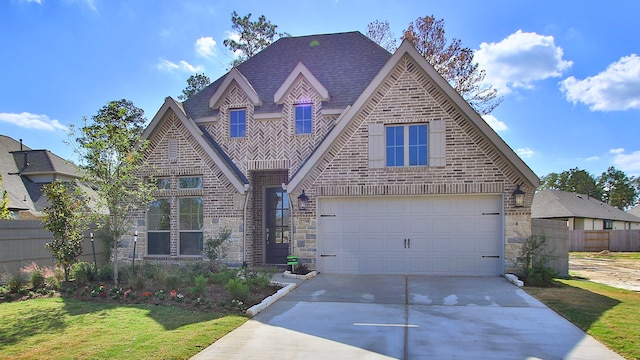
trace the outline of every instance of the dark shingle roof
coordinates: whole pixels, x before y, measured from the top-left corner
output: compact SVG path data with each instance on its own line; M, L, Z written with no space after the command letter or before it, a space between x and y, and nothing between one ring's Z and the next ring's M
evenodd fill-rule
M54 154L47 150L27 150L25 151L14 151L13 155L16 165L19 167L22 174L49 173L63 174L77 178L81 177L80 170L75 167L72 163ZM29 166L24 166L26 161Z
M580 218L588 218L614 220L636 222L640 222L640 217L632 215L592 197L585 195L555 190L546 189L535 194L531 208L532 218L567 218L571 217Z
M353 103L378 73L391 56L391 54L359 32L349 32L345 33L328 34L281 38L250 59L236 67L248 80L265 104L255 109L256 112L277 112L279 108L273 101L275 93L298 63L302 62L317 79L329 91L330 99L322 108L341 109ZM214 115L218 112L209 108L209 100L223 82L226 74L183 103L187 116L194 119Z

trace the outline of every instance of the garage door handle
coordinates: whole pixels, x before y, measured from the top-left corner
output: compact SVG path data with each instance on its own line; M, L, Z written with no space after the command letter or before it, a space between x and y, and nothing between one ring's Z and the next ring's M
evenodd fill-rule
M322 254L319 256L324 257L335 257L338 255L332 254Z
M500 258L500 256L498 255L493 255L489 256L482 256L482 258Z

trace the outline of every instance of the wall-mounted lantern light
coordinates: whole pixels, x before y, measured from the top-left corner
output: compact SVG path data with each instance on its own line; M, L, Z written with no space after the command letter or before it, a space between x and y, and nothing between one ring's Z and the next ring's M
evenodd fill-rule
M309 198L308 197L305 193L303 189L301 195L298 196L298 209L301 210L306 210Z
M524 206L525 198L525 193L524 191L520 189L520 185L518 185L516 189L515 191L514 189L513 195L515 203L515 207L522 207Z

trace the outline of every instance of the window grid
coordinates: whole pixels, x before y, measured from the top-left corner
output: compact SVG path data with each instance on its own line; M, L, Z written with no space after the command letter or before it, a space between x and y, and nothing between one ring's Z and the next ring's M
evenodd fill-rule
M242 109L236 109L230 111L230 137L235 138L242 138L246 136L246 110Z
M294 106L295 110L295 134L312 134L312 104L301 104Z
M385 131L386 167L401 167L406 165L411 166L428 166L428 146L427 141L428 128L426 124L417 124L415 125L400 125L386 126Z

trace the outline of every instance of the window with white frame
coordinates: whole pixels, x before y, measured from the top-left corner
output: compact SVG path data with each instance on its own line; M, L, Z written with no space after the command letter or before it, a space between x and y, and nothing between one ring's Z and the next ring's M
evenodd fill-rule
M202 255L203 251L203 201L202 197L187 197L179 199L179 251L180 255Z
M152 255L170 255L170 230L171 200L166 198L153 201L149 206L147 213L147 254Z
M312 134L312 104L299 104L294 106L295 120L295 134Z
M415 166L428 166L428 146L427 142L428 136L428 128L427 124L408 124L406 125L391 125L385 127L386 167L392 167Z
M232 109L229 113L230 116L229 121L229 136L232 138L242 138L246 137L246 109Z

